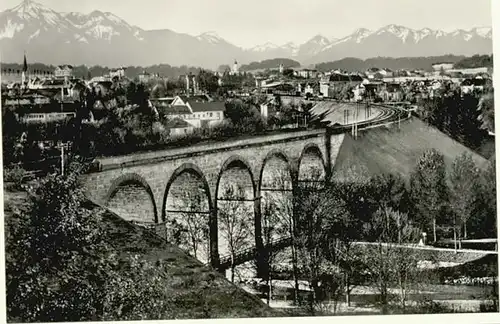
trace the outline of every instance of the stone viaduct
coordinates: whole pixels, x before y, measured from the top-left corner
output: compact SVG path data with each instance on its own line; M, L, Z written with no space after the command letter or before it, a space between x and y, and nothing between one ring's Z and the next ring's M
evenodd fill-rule
M301 182L311 181L311 174L318 169L320 180L328 181L345 134L331 134L327 129L283 133L197 145L187 147L115 157L97 158L96 169L84 176L84 185L89 198L115 212L126 220L145 223L163 224L168 216L190 210L189 200L200 196L195 212L205 215L209 226L209 260L215 268L219 263L218 207L226 201L224 194L225 188L236 186L243 189L237 200L248 206L253 215L255 232L253 239L257 248L263 246L261 223L261 199L263 192L276 190L273 179L284 173L293 191Z

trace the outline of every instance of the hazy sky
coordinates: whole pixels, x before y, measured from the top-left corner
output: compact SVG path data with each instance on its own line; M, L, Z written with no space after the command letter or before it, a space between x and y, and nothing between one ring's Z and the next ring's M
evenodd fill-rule
M94 10L108 11L143 29L162 29L166 28L179 32L195 35L208 31L214 31L222 37L238 46L251 47L269 41L280 45L290 41L301 43L318 34L328 37L344 37L358 28L376 29L389 24L396 24L418 29L426 27L448 31L459 28L468 29L474 27L491 26L491 0L302 0L79 0L38 0L37 2L58 11L66 12L73 11L88 13ZM18 5L22 0L0 0L1 11Z

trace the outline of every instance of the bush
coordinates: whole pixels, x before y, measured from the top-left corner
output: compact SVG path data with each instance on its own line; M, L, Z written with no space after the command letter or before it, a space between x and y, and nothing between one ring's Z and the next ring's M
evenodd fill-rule
M26 170L16 165L17 166L15 166L11 168L5 168L4 171L4 182L9 183L8 188L12 190L21 190L23 182L27 174Z
M84 194L78 183L78 173L71 170L82 169L74 165L70 165L67 176L51 175L41 180L39 185L29 188L29 206L27 211L20 211L6 218L6 260L7 316L9 321L30 322L118 320L129 319L164 319L172 317L169 306L170 296L161 283L166 276L163 268L137 259L119 255L106 241L106 232L100 227L103 211L86 209Z

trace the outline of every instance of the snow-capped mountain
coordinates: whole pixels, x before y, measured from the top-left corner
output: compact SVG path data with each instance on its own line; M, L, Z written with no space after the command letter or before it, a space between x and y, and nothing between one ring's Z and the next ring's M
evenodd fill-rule
M227 43L223 38L219 36L216 32L212 31L210 32L206 32L196 37L197 39L203 42L206 42L213 45L219 45L217 44Z
M327 38L323 36L318 34L300 46L299 47L297 52L297 56L300 58L310 57L315 55L321 51L322 49L331 44L331 41Z
M313 57L303 59L303 62L312 63L331 61L348 57L356 57L362 59L379 56L396 57L435 56L449 54L463 55L486 54L492 54L492 30L488 27L474 28L468 31L458 30L446 33L442 31L425 28L417 30L397 25L391 24L374 31L362 28L345 37L326 46Z
M242 64L271 58L290 58L308 64L330 61L348 57L366 58L377 56L399 57L404 56L431 56L447 54L467 55L492 53L492 32L490 27L480 27L469 30L457 30L448 33L428 28L417 30L392 24L373 31L363 28L358 29L346 37L335 39L317 35L302 44L287 43L281 46L269 42L245 50L232 44L213 32L203 33L197 36L193 36L168 30L144 30L139 27L131 25L124 20L109 12L94 11L87 14L73 12L65 13L57 12L32 0L25 0L17 6L0 13L0 44L2 51L2 62L20 62L24 51L27 51L29 60L53 64L63 63L113 66L124 65L149 65L163 63L174 65L192 65L210 68L229 63L236 59Z
M266 43L259 45L249 49L249 51L258 52L264 52L278 49L280 48L279 46L275 44L270 42L266 42Z

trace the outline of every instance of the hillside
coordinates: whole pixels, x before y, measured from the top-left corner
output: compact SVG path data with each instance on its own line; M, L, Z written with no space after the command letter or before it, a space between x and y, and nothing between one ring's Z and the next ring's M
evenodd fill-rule
M138 77L141 73L145 72L175 79L182 75L185 75L191 73L196 74L202 69L198 67L191 67L185 66L177 67L166 64L156 64L158 65L144 66L123 66L125 69L125 75L132 79ZM97 65L93 66L78 65L73 67L73 76L80 78L88 78L90 72L90 77L101 76L107 74L113 66L110 67ZM55 66L41 63L30 63L28 57L28 73L43 73L45 72L54 73ZM18 63L12 63L0 62L1 64L2 73L14 73L22 71L22 64Z
M473 55L475 56L465 58L456 63L455 63L454 67L457 68L471 68L488 67L492 68L493 66L493 55Z
M421 70L432 71L432 64L443 62L455 63L460 62L466 58L465 56L447 55L442 56L418 57L401 57L397 58L385 57L375 57L364 60L356 58L350 57L335 61L316 64L317 69L324 72L337 69L349 71L365 71L371 67L386 68L393 70L407 69L408 70Z
M249 64L243 65L240 68L241 71L248 71L264 69L277 69L281 63L282 65L283 63L284 68L290 68L299 67L301 66L299 62L291 59L283 58L273 58L275 59L270 59L264 60L260 62L253 62Z
M401 122L401 127L399 131L396 124L387 127L381 127L359 132L359 137L355 139L348 135L344 139L334 165L334 172L341 176L353 168L364 170L371 175L386 173L398 174L406 178L409 177L422 153L428 149L434 148L444 155L445 164L449 170L454 159L464 152L470 153L474 161L479 168L486 168L487 160L433 127L427 125L418 118L414 117L410 120Z
M171 313L176 314L176 318L233 318L271 316L276 315L273 311L256 297L237 287L228 281L220 274L191 257L177 247L168 243L150 231L127 222L115 214L107 211L103 217L102 227L109 242L119 255L137 255L141 258L150 260L155 262L162 261L167 263L168 271L165 277L170 279L163 282L174 297ZM25 193L15 193L4 190L5 204L5 217L11 217L13 209L24 208L27 198ZM87 207L97 212L100 207L89 203Z

